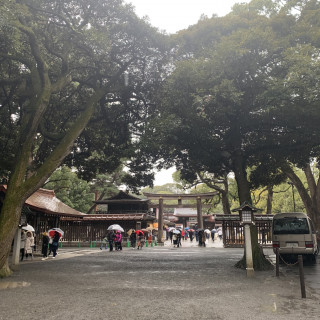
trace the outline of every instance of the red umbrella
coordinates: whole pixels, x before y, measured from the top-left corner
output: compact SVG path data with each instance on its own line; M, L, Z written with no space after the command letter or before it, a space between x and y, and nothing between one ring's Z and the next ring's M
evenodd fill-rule
M61 238L62 236L63 238L64 232L59 228L52 228L54 229L50 229L48 232L49 235L52 239L54 236L56 231L57 232L58 232Z
M136 230L136 234L139 235L141 232L143 236L144 234L145 233L141 230Z

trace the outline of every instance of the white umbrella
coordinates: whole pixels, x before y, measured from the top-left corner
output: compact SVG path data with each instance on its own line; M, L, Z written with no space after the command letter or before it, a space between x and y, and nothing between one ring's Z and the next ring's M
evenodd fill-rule
M27 225L22 227L23 230L28 231L35 232L35 230L31 225L27 224Z
M173 233L176 234L180 234L180 231L178 230L173 230Z
M112 224L114 225L110 225L107 230L116 230L114 231L121 230L119 231L124 232L124 230L121 226L117 224Z
M205 229L204 232L210 234L212 232L208 229Z
M174 230L177 230L173 227L169 227L168 230L170 232Z

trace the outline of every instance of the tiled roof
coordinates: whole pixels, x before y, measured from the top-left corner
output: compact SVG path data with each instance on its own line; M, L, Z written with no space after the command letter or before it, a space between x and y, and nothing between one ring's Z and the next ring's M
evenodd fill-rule
M87 220L94 221L99 221L103 220L107 221L126 220L134 220L138 221L147 220L152 220L156 219L152 216L147 215L143 213L135 213L133 214L90 214L80 217L81 221L89 221ZM71 218L62 218L62 220L73 220L73 218L69 217Z
M70 207L58 199L55 195L54 191L40 188L32 195L27 199L25 203L36 210L43 211L47 213L64 214L81 216L86 215Z
M85 216L85 214L74 209L70 207L58 199L57 199L53 190L44 189L40 188L25 201L26 205L35 210L44 212L49 214L77 216ZM0 185L0 191L5 193L7 189L7 185Z

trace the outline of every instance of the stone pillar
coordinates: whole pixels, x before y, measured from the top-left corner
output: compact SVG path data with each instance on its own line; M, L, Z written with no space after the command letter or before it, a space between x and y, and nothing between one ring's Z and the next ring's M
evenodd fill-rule
M162 243L163 233L163 199L161 196L159 199L159 208L158 225L158 243Z
M202 207L201 198L199 197L197 197L197 213L198 227L199 229L203 229L203 222L202 211Z
M16 233L14 239L13 253L12 258L12 264L14 265L18 265L20 260L20 253L21 235L21 229L19 228L17 228Z
M250 230L250 226L249 224L245 224L244 227L245 240L246 264L247 277L254 277L253 259L252 255L251 236Z

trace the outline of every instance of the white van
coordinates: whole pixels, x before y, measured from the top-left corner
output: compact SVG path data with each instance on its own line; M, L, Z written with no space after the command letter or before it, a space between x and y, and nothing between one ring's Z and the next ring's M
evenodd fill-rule
M280 213L273 216L272 238L273 244L273 251L276 252L277 247L281 256L293 257L297 257L297 255L302 255L305 257L310 258L310 260L315 261L318 253L317 238L317 233L311 220L305 213Z

